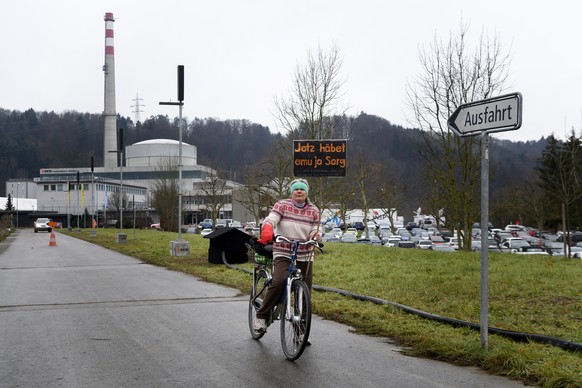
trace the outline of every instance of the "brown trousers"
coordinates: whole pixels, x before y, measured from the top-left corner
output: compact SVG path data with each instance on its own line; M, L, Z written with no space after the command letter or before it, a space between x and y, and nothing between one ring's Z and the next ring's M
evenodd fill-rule
M285 288L288 271L291 260L285 257L275 257L274 261L273 278L271 283L267 289L267 292L261 307L256 314L257 318L267 320L269 319L271 310L279 303L281 294ZM311 291L312 285L313 262L296 261L296 265L301 271L303 278Z

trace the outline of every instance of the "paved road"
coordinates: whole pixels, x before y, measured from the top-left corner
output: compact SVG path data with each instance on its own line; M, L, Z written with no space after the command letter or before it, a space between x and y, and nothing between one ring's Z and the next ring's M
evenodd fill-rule
M262 386L295 387L515 387L523 385L506 379L490 376L476 369L457 367L435 361L404 356L386 340L349 333L349 327L315 317L312 328L312 345L297 362L289 362L282 355L277 324L259 341L251 340L247 326L247 298L236 290L204 282L193 277L143 263L133 258L57 233L57 246L49 246L49 234L23 229L0 244L0 387L258 387Z

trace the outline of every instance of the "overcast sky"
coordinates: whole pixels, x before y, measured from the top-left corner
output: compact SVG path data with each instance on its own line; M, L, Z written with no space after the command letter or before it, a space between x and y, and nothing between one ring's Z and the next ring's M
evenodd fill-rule
M407 119L411 114L406 105L406 83L420 73L419 48L430 45L435 36L448 40L449 33L457 31L462 19L469 24L469 40L475 45L483 29L491 35L498 34L512 58L506 93L519 92L523 94L523 125L519 130L493 134L497 138L516 140L534 140L553 134L561 138L574 127L579 133L582 126L582 57L580 20L582 3L577 1L434 0L305 0L283 1L273 0L153 1L147 0L101 1L57 0L1 0L0 5L2 55L0 61L0 108L15 110L103 112L104 13L114 13L116 94L117 113L134 118L138 93L142 121L155 114L178 116L178 107L160 106L158 102L176 100L176 66L185 65L185 102L183 115L188 118L246 119L278 130L272 114L274 97L288 94L296 66L306 63L307 51L337 45L343 58L344 102L352 116L362 112L379 116L404 127L412 127Z

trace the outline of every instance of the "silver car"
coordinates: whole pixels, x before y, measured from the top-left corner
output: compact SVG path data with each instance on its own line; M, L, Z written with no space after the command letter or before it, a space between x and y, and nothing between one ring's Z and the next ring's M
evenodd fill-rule
M39 231L43 231L52 232L52 227L48 223L52 221L48 218L37 218L35 222L34 223L34 232L36 233Z

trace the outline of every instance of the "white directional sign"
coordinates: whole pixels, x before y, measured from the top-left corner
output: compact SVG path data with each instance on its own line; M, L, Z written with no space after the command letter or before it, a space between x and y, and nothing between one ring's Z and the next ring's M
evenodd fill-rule
M462 136L475 135L484 132L498 132L502 131L515 130L521 127L522 121L522 95L519 93L514 93L492 98L460 105L450 117L447 122L449 128Z

